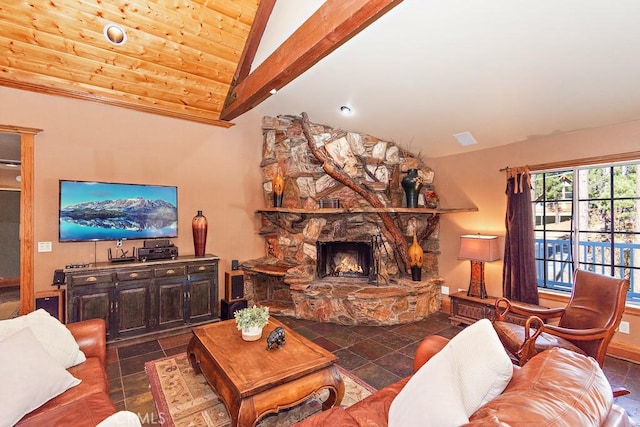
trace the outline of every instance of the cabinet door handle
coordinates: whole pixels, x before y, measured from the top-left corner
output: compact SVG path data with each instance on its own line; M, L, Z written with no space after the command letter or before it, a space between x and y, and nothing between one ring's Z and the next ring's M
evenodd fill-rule
M109 312L112 313L114 312L114 304L112 301L110 304Z
M175 274L175 271L172 269L170 269L166 271L167 276L168 275Z
M119 304L117 300L115 303L115 312L118 312Z
M132 273L128 276L131 278L136 278L140 275L137 273Z
M96 282L97 280L98 279L94 276L91 276L86 278L86 282Z

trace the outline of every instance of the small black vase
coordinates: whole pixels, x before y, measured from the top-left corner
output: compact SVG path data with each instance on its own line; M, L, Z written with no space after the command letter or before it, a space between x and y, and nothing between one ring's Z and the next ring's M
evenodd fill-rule
M423 185L420 177L419 177L417 169L409 169L406 176L402 179L401 184L406 194L407 208L414 208L418 207L418 196Z
M413 281L421 281L421 276L422 268L419 266L411 266L411 270L412 278Z

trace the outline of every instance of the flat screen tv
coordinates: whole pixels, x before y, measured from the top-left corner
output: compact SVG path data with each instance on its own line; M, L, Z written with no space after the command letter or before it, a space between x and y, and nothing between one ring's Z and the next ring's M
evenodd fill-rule
M60 180L59 227L59 242L66 242L113 240L166 238L177 237L177 187L171 186L113 183Z

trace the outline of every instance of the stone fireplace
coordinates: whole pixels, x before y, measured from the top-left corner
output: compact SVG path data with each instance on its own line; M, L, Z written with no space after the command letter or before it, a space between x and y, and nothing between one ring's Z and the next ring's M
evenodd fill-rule
M357 242L345 241L330 241L324 242L316 242L317 257L316 268L318 280L327 277L338 278L349 284L350 279L364 280L371 283L375 282L376 277L373 262L373 245L372 241Z
M369 135L348 132L316 124L304 127L300 116L263 117L263 153L262 168L265 208L258 211L261 222L260 232L266 243L265 257L243 262L241 267L245 274L245 295L250 304L262 304L270 306L272 312L301 318L344 324L386 325L404 323L422 319L440 309L440 287L443 281L438 276L437 256L439 252L438 231L440 214L456 211L439 209L431 203L436 199L433 184L433 171L414 155L389 141L383 141ZM406 248L415 235L424 252L421 281L412 281L397 244L399 235ZM400 181L409 169L418 169L422 186L417 209L407 207ZM272 180L279 170L284 177L284 194L281 207L273 207ZM340 182L326 172L329 167L339 168L345 178ZM322 163L315 152L319 150L327 157ZM375 208L369 201L375 196Z

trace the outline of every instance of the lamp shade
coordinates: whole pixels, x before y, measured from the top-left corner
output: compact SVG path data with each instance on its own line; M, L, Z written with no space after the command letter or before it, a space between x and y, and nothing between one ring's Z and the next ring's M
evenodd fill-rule
M488 262L494 261L500 259L498 240L498 236L482 235L463 235L460 239L460 247L458 259L465 259L477 261Z

